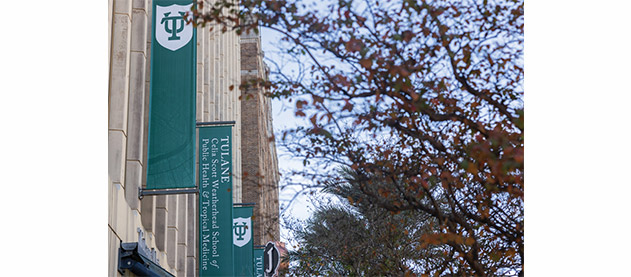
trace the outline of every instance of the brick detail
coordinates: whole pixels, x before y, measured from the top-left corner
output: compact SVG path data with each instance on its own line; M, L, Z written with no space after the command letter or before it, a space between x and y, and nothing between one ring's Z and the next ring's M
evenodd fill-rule
M275 145L273 139L273 133L271 111L271 100L264 96L265 88L258 86L249 86L241 93L242 129L241 151L242 159L243 183L242 196L243 202L255 202L253 225L254 245L262 245L271 240L280 240L278 196L278 185L279 177ZM251 81L267 78L267 68L263 61L263 55L261 48L259 36L250 34L241 36L241 81L247 84Z

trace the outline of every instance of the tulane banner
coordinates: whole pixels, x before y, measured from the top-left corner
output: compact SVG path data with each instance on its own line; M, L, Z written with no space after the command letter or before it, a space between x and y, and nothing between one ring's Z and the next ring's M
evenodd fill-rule
M234 276L233 235L232 168L232 126L210 126L199 128L199 276Z
M234 217L233 222L233 236L235 276L253 276L253 254L252 221L253 207L249 206L244 207L234 207L233 214Z
M256 277L264 277L264 266L263 262L264 262L263 256L264 252L264 248L262 247L258 247L254 249L253 254L253 261L254 269L253 276Z
M192 0L153 0L150 93L147 175L147 189L195 187L195 143L196 105L196 32L192 25L185 22L184 16L191 8L193 4Z

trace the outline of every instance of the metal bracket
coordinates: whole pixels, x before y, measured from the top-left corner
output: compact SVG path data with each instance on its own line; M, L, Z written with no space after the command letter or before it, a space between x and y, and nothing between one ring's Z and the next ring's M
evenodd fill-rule
M236 121L216 121L214 122L198 122L197 121L196 126L201 126L218 125L235 125L236 123Z
M183 194L187 194L192 193L196 194L200 191L196 188L184 189L145 189L139 188L138 197L141 201L145 195L164 195Z
M233 206L256 206L256 203L255 202L252 202L248 203L233 203Z

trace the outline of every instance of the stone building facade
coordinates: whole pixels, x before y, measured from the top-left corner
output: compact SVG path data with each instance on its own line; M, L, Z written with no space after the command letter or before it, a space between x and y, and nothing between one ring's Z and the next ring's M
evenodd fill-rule
M243 184L243 201L257 203L254 207L254 216L259 219L253 222L254 245L264 245L267 241L280 241L279 216L279 195L278 186L279 180L278 163L272 124L272 108L270 98L263 95L267 91L261 86L248 86L242 91L241 104L243 129L242 130L242 149L243 159L242 168L244 173ZM253 81L267 79L268 70L264 62L260 36L253 32L241 35L241 63L242 81L247 84Z
M139 191L145 184L146 175L151 36L152 0L108 0L109 75L108 116L108 276L122 276L118 269L118 258L121 242L143 242L154 254L159 266L176 276L196 276L198 254L197 243L197 194L187 194L138 197ZM233 203L256 202L258 214L263 203L266 216L253 219L260 233L256 237L255 244L268 240L279 240L278 222L267 221L260 223L266 217L271 218L278 217L278 169L274 144L267 139L272 132L269 100L263 97L253 106L239 100L241 78L253 72L249 69L242 70L242 41L256 40L259 46L258 38L241 38L233 32L222 33L207 26L197 28L197 113L196 118L198 122L224 121L236 121L233 131ZM250 171L251 161L257 161L258 172L268 172L251 186L243 178L242 166ZM254 54L257 58L257 74L264 73L259 47ZM256 184L269 184L268 189L259 189ZM259 109L244 113L244 109ZM250 52L246 51L245 56L252 56ZM253 122L249 116L257 116ZM254 134L246 130L257 130Z

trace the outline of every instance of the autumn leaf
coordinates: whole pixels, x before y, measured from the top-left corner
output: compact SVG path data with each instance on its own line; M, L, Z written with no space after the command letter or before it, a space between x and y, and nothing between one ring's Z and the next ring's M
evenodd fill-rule
M372 63L373 63L372 59L361 59L359 62L359 64L365 68L370 69L372 67Z

